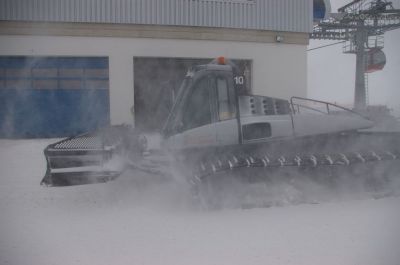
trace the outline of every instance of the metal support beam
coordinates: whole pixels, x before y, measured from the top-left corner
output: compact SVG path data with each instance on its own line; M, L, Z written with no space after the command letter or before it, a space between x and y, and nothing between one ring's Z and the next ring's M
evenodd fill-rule
M354 104L354 108L358 110L366 109L366 95L365 78L366 56L365 46L368 39L368 36L365 31L358 31L355 35L355 40L354 38L356 49L356 68L355 87Z

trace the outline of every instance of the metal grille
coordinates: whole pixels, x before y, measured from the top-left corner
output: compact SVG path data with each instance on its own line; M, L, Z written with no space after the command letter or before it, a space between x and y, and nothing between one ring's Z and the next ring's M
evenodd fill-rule
M58 143L53 147L56 149L101 149L102 147L102 142L100 137L96 136L83 136L76 138L68 139L59 143Z

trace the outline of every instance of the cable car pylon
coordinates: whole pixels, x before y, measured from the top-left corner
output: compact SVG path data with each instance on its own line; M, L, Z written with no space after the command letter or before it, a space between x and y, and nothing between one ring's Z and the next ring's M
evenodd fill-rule
M354 98L354 109L361 111L366 109L368 100L365 74L382 69L386 62L386 58L382 50L384 46L384 32L400 28L400 9L395 9L391 1L381 0L355 0L338 9L338 13L332 13L316 23L310 36L310 39L323 40L340 40L345 41L342 52L356 55L356 72ZM314 0L314 4L319 1Z

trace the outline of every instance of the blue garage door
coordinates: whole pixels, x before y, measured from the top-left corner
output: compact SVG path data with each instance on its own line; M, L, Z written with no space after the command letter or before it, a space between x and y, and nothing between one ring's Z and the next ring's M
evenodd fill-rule
M6 57L2 56L0 60L0 138L30 138L63 137L82 133L109 125L109 90L108 57Z

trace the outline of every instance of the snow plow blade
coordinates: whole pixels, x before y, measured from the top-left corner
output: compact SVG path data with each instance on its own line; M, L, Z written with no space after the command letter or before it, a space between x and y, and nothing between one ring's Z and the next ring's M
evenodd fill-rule
M75 172L57 172L47 173L44 179L42 181L40 185L57 187L79 185L99 183L104 183L112 180L118 177L122 172L120 171L97 171L99 172L91 171L79 171Z
M117 178L123 171L123 167L121 161L113 161L122 151L125 146L125 140L129 129L125 126L117 126L107 128L97 132L85 134L75 137L68 138L48 146L44 151L47 164L46 173L40 185L49 186L67 186L88 184L99 183L103 183Z

